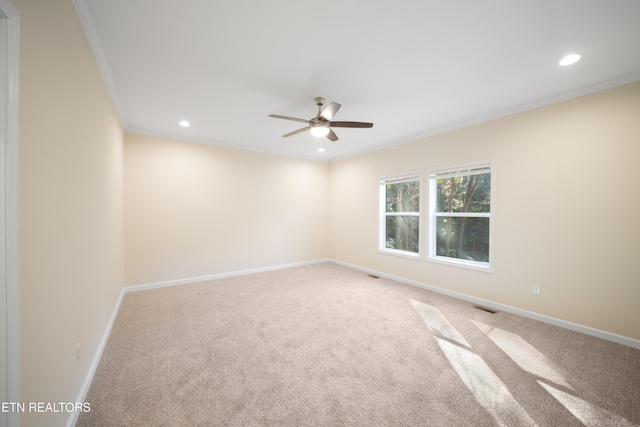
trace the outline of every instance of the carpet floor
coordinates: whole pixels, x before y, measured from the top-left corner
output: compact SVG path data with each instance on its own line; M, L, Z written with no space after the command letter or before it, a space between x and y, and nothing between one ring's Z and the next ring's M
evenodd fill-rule
M86 400L92 409L80 415L77 426L547 426L640 426L640 350L504 312L491 313L475 308L471 303L330 263L326 263L125 294Z

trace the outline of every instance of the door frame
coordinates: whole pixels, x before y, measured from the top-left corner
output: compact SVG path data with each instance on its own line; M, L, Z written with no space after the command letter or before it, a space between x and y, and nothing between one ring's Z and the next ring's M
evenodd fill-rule
M6 384L1 384L8 402L20 402L20 260L19 185L20 168L19 143L19 12L6 0L0 0L0 17L3 21L5 69L3 78L0 82L4 87L5 93L4 129L0 129L5 135L5 162L0 165L0 174L4 175L5 186L0 189L0 197L4 198L5 213L4 222L1 226L5 248L4 260L5 274L0 279L0 289L5 295L3 310L6 314L6 326L2 332L5 350L6 362L0 369L4 369ZM0 420L8 426L20 426L20 412L8 412L6 418Z

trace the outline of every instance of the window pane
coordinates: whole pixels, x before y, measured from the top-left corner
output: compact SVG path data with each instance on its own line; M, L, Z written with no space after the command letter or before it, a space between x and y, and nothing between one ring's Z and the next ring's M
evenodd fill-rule
M490 195L491 173L476 175L467 175L444 178L437 178L437 212L490 212Z
M438 217L436 220L436 230L437 234L436 247L436 255L467 260L482 262L489 262L489 218L482 218Z
M419 198L420 194L419 181L413 181L394 184L386 184L386 212L419 212Z
M418 253L419 251L419 216L392 216L386 218L386 248L389 249L403 250Z

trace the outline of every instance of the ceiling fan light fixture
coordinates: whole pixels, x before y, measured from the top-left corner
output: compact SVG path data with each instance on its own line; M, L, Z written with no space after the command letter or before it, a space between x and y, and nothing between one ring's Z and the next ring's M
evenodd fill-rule
M318 123L316 124L312 124L310 127L310 132L313 136L318 137L318 138L327 136L330 130L328 124L326 123Z

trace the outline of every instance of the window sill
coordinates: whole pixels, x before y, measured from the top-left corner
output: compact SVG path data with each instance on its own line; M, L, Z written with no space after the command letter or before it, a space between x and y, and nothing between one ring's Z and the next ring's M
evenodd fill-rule
M473 262L452 258L437 256L432 256L427 258L427 260L433 262L441 264L455 267L459 267L489 273L493 273L493 266L489 263Z
M384 254L398 256L417 260L421 259L421 257L419 253L417 253L406 251L390 249L379 249L378 252Z

